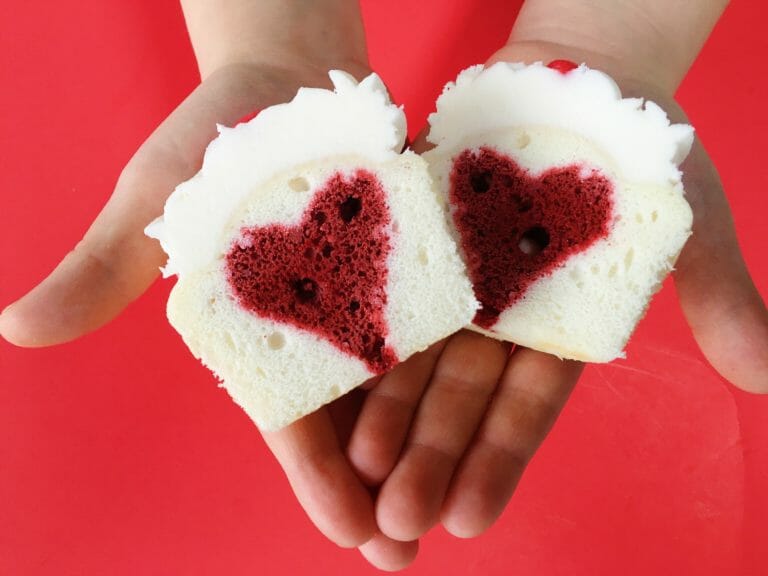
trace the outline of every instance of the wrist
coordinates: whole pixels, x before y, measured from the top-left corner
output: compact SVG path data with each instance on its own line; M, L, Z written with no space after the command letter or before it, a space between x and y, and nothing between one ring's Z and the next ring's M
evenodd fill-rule
M206 0L181 0L185 18L201 75L203 80L219 69L245 64L271 68L297 70L315 69L324 72L331 68L341 68L353 72L367 69L367 53L363 28L357 0L317 0L310 2L295 0L220 0L213 2Z
M527 60L567 59L603 70L612 76L624 87L639 87L664 96L672 96L695 59L726 5L728 0L709 0L705 2L669 2L665 0L595 0L588 2L573 2L569 0L527 0L518 16L507 45L501 52L504 59L520 54Z

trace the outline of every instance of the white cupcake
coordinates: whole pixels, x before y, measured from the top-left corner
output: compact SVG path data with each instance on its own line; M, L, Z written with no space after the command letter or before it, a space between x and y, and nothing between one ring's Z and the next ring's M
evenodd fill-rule
M474 327L486 334L567 358L603 363L622 356L624 347L651 298L667 275L691 232L692 213L684 197L679 166L690 150L694 133L689 125L671 125L666 115L654 102L623 98L615 82L602 72L561 62L554 66L498 63L487 69L477 66L464 71L439 97L436 112L430 116L429 141L437 146L425 155L439 192L449 204L455 234L481 307L474 320Z
M159 239L169 258L164 273L179 275L168 302L168 317L193 353L218 375L231 396L263 430L280 429L469 323L478 307L445 219L445 210L434 191L425 161L411 152L400 153L406 135L403 111L391 104L380 78L373 74L358 84L349 74L333 71L330 75L336 90L301 89L293 101L261 111L255 118L234 128L220 127L220 136L208 147L201 172L177 188L166 203L164 216L148 228L148 234Z

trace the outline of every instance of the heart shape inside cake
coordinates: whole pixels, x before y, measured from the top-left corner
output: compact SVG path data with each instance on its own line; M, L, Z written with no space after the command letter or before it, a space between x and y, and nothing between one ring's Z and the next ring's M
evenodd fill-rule
M450 200L453 207L453 217L476 296L482 305L473 322L482 328L491 329L503 311L524 295L529 286L561 265L570 257L585 250L598 240L608 236L613 213L613 183L603 175L596 171L577 164L551 168L535 176L509 157L487 147L474 150L463 150L454 161L451 174Z
M328 340L345 353L360 357L374 374L387 371L397 363L397 354L387 343L388 329L384 313L387 302L387 259L391 249L389 230L390 216L381 184L372 172L359 170L349 176L337 173L318 189L297 226L276 224L263 227L244 228L226 256L226 265L228 280L240 305L252 313L311 332Z

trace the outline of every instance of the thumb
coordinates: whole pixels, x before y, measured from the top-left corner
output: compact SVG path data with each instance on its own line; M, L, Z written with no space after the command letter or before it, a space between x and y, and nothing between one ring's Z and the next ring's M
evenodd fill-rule
M694 212L694 233L680 256L675 274L675 281L681 306L697 342L705 356L720 374L736 386L750 392L768 392L768 311L750 276L740 251L729 207L716 171L702 146L697 142L683 169L686 175L685 188Z
M53 345L71 340L98 328L115 317L132 301L142 294L156 277L165 257L157 242L144 236L143 230L162 211L165 200L177 184L191 177L199 167L205 147L215 136L216 122L232 123L252 108L251 87L242 82L232 82L229 78L213 76L200 86L160 125L129 162L118 181L114 193L81 241L42 282L0 314L0 335L13 344L30 347Z
M45 346L68 341L93 330L112 319L130 302L142 293L156 276L158 267L163 261L162 251L151 239L143 237L142 228L162 210L163 190L172 190L173 184L160 179L150 182L146 177L134 176L126 169L118 184L112 197L93 223L83 239L64 258L51 274L24 296L4 310L0 316L0 334L11 343L21 346ZM139 186L142 179L145 186Z

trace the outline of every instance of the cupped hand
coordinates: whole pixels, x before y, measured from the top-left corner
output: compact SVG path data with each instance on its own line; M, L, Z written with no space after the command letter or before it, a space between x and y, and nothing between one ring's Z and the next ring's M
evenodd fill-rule
M456 536L472 537L489 527L504 508L527 463L551 427L579 376L582 365L521 348L509 354L505 345L468 332L462 332L399 366L367 394L346 451L358 475L377 491L376 520L386 538L405 541L416 539L439 521ZM730 209L714 165L698 139L683 167L686 195L694 214L693 234L680 256L674 275L679 301L697 343L714 368L735 386L750 392L768 392L768 311L749 274L738 245ZM707 34L707 18L717 16L713 7L693 29L697 33L684 35L694 56L685 53L662 64L644 57L654 50L635 50L631 40L644 39L649 46L665 46L663 33L653 27L654 19L630 28L624 56L617 56L609 40L604 41L587 20L582 34L562 34L579 25L550 11L557 3L532 3L507 45L491 57L488 63L549 61L563 59L581 62L610 73L619 83L626 97L647 97L665 109L674 123L688 121L674 99L674 90ZM571 3L578 16L606 10L606 6ZM622 18L632 11L616 6L607 21L625 25ZM559 38L557 43L532 39L540 32ZM568 45L568 39L579 41L580 46ZM376 563L364 546L362 552Z
M263 435L288 477L295 494L317 527L331 540L344 547L357 546L370 563L385 570L398 570L410 564L418 552L418 538L439 522L453 535L465 538L479 535L497 519L508 501L527 464L546 435L566 401L582 369L582 365L523 348L512 351L508 345L465 329L407 360L379 379L281 430Z
M360 79L370 73L366 64L357 61L310 64L305 60L293 67L247 64L228 65L211 73L148 138L123 170L111 197L84 237L47 278L0 314L0 334L11 343L27 347L47 346L66 342L92 331L114 318L153 283L167 258L156 241L144 236L144 228L163 211L165 200L179 183L191 177L200 169L205 148L216 135L216 123L231 126L250 113L291 99L300 86L330 87L327 71L331 66L345 69ZM268 444L283 467L302 505L321 531L340 546L353 547L369 542L368 549L390 564L415 552L414 545L391 542L377 534L371 494L351 469L338 440L331 409L323 409L288 428L266 436ZM342 413L346 400L334 409L336 414Z
M509 353L509 346L465 330L408 361L380 380L366 397L346 450L358 476L376 490L376 521L383 535L395 541L413 541L439 522L456 537L474 537L488 528L504 509L527 464L553 424L579 376L582 365L523 348ZM698 139L683 167L686 195L694 214L694 231L679 259L674 276L680 303L697 342L715 369L737 387L750 392L768 392L768 311L752 280L740 252L728 203L713 163ZM590 63L592 54L582 54L579 59L562 46L529 45L508 45L489 61L529 61L568 58ZM667 111L674 123L688 121L672 95L652 84L629 79L622 83L626 95L650 98ZM610 70L610 61L597 56L595 66ZM361 550L374 564L376 560L364 546ZM422 138L414 146L420 150L424 147Z

